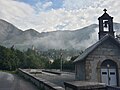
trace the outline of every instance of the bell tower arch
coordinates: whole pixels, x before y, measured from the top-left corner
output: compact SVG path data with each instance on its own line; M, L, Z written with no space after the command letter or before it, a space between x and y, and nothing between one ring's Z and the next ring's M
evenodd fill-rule
M114 37L113 24L113 17L109 16L109 14L108 14L106 9L102 10L104 11L104 14L100 17L98 18L99 22L99 34L98 32L99 36L99 40L105 36L107 34L109 34Z

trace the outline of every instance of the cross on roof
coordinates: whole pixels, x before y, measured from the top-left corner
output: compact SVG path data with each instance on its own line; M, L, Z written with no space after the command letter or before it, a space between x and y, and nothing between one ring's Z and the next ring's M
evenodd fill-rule
M107 9L102 10L106 13Z

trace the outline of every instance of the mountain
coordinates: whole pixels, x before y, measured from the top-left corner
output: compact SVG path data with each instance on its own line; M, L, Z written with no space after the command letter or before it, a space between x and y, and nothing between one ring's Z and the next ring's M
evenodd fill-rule
M2 42L11 38L22 33L22 31L11 24L1 19L0 20L0 40L1 44Z
M29 29L25 31L23 31L19 29L13 25L4 20L0 19L0 44L6 46L7 47L11 47L13 45L19 46L20 45L24 46L23 43L27 41L35 38L40 36L40 33L32 29Z
M0 19L0 44L6 46L6 47L10 47L14 45L15 45L15 48L23 50L24 49L31 48L33 44L34 46L34 47L41 50L52 49L75 49L79 50L84 49L97 41L98 33L98 26L97 24L93 24L85 27L81 29L70 31L69 30L61 31L60 30L51 32L44 32L40 33L33 29L29 29L24 31L19 29L13 25L8 22L4 20ZM120 31L120 24L118 23L114 23L114 28L118 34Z

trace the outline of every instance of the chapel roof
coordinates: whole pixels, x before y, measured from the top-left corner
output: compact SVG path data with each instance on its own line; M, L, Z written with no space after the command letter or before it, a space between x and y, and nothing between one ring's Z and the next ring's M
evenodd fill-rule
M75 63L81 61L82 61L94 50L100 45L105 42L105 41L109 39L110 40L115 44L120 47L120 42L117 40L112 36L108 34L107 33L104 37L94 44L86 49L82 54L77 57L79 58L76 58L73 62Z

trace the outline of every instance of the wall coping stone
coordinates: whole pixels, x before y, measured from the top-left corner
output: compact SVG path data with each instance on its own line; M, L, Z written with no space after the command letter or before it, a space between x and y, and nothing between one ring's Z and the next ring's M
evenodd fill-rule
M93 89L98 88L96 89L101 88L105 88L106 86L106 84L104 83L93 82L81 81L75 81L71 82L64 82L65 87L68 87L73 88L77 90L81 90L84 89L82 90L87 89L91 89L92 88Z

